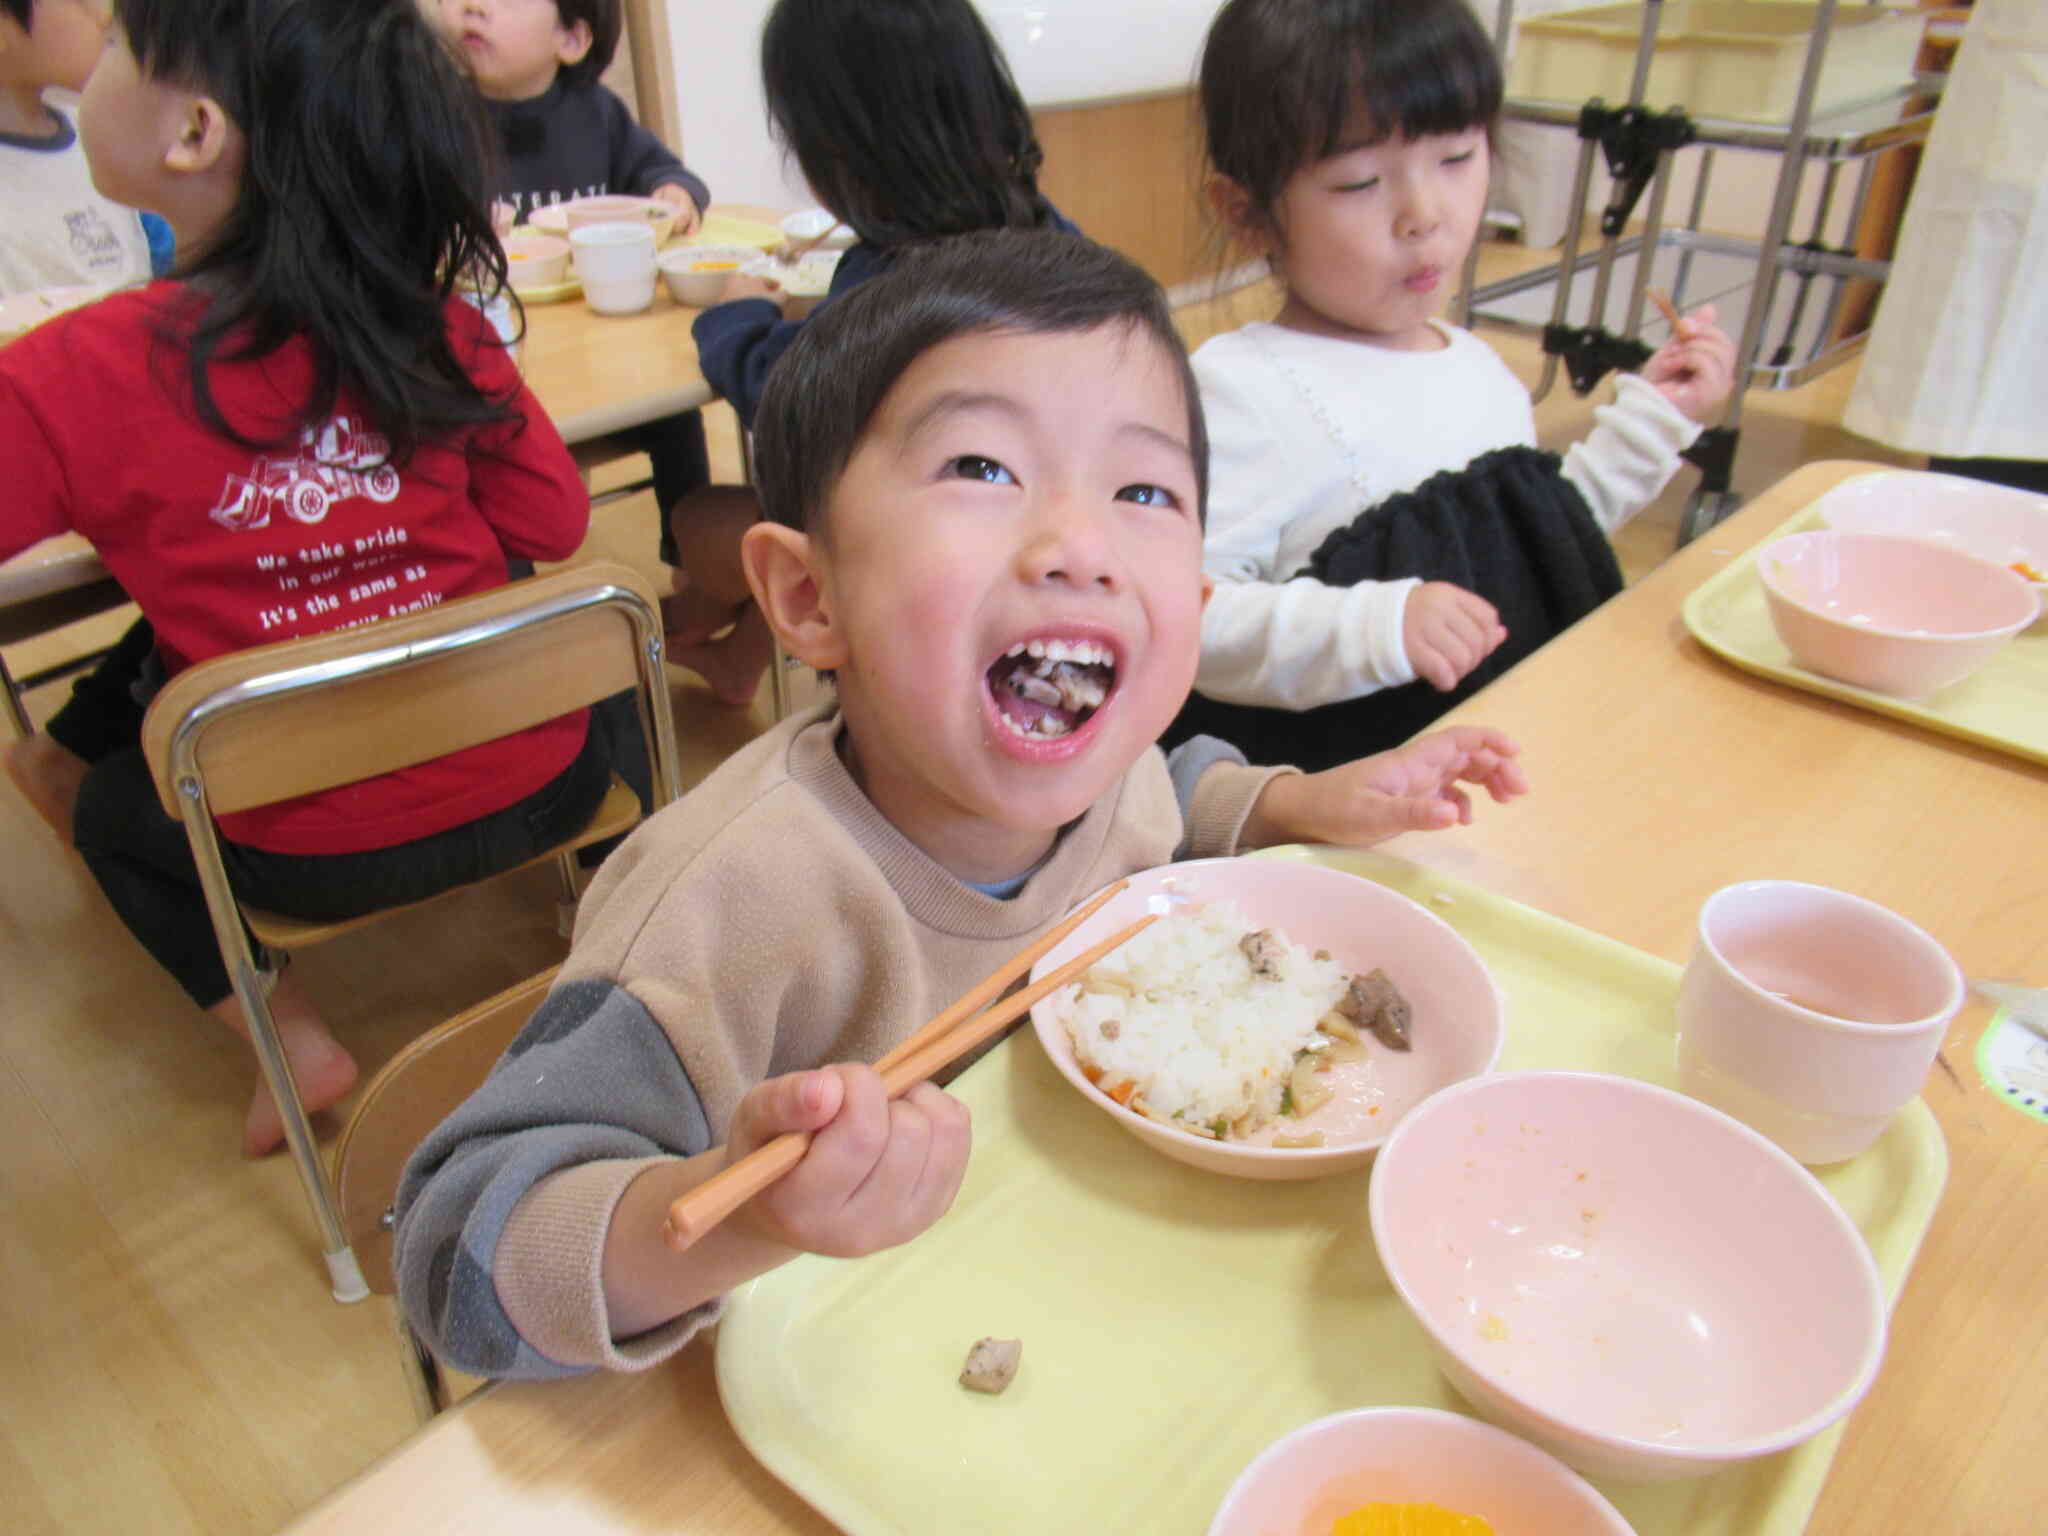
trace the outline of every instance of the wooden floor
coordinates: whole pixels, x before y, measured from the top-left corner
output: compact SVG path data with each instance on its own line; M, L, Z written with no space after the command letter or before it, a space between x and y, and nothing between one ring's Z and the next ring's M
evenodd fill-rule
M244 1163L236 1149L254 1068L244 1046L216 1032L125 936L86 874L7 787L0 788L0 968L7 1004L0 1056L0 1284L0 1527L16 1536L45 1532L268 1532L399 1442L413 1426L382 1299L346 1308L329 1300L303 1200L286 1159ZM542 868L457 895L405 921L376 925L300 957L300 973L368 1074L419 1030L561 958L550 871ZM1737 468L1738 488L1756 491L1807 459L1892 456L1836 427L1851 373L1842 369L1796 392L1752 395ZM722 709L680 671L672 689L686 758L697 776L767 722L765 700L749 711ZM644 495L599 510L592 550L652 567L655 543L651 499ZM1691 472L1617 540L1631 578L1669 554ZM19 674L120 632L118 614L8 651ZM1559 446L1584 431L1591 407L1560 390L1537 413L1545 443ZM1186 316L1191 337L1268 312L1271 296L1247 289L1222 318L1209 306ZM1531 349L1503 342L1509 360L1532 382L1539 362ZM41 687L30 700L39 720L55 708L68 684ZM732 475L730 426L714 446Z

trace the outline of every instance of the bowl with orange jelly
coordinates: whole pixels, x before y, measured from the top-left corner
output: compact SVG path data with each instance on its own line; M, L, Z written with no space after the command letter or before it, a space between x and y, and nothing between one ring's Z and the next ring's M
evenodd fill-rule
M749 260L760 254L751 247L708 245L679 245L662 252L656 262L672 297L680 304L695 307L705 307L722 301L729 280Z
M1295 1429L1266 1448L1236 1479L1209 1528L1209 1536L1636 1536L1632 1527L1597 1489L1548 1453L1509 1432L1456 1413L1426 1407L1370 1407L1329 1415Z

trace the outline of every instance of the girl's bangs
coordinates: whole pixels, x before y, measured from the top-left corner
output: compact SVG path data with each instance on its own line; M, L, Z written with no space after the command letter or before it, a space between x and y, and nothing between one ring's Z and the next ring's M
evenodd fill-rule
M1321 156L1381 142L1462 133L1476 128L1490 129L1500 110L1503 92L1499 64L1490 46L1472 47L1465 35L1400 37L1397 31L1353 50L1328 106Z

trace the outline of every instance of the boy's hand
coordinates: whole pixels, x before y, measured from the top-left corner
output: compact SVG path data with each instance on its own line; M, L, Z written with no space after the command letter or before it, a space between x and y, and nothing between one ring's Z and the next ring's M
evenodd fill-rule
M1508 636L1493 605L1474 593L1447 582L1426 582L1411 592L1405 605L1402 624L1404 650L1416 675L1439 691L1450 691Z
M837 1065L767 1080L743 1097L728 1131L727 1152L731 1163L786 1131L809 1131L813 1138L801 1162L784 1177L739 1208L730 1219L764 1239L801 1250L839 1257L856 1257L904 1242L924 1231L949 1208L963 1178L970 1145L968 1112L963 1104L926 1082L894 1101L887 1099L880 1075L863 1065Z
M1410 830L1436 830L1472 821L1470 798L1460 784L1482 785L1494 801L1504 803L1528 791L1528 780L1516 759L1520 747L1503 733L1488 727L1454 726L1425 735L1402 746L1316 774L1280 776L1267 784L1240 837L1240 846L1253 847L1293 841L1365 847Z
M1656 388L1687 417L1703 424L1717 415L1733 389L1736 343L1715 324L1716 312L1711 303L1681 318L1672 337L1644 363L1638 375Z
M685 187L676 183L668 183L654 189L650 196L655 200L674 206L679 211L671 234L679 236L689 234L697 228L701 221L701 211Z

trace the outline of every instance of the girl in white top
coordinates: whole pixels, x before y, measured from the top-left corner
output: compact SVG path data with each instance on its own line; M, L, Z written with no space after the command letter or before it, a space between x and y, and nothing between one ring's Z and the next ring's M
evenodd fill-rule
M1620 588L1606 536L1656 496L1731 387L1735 349L1707 307L1695 313L1597 415L1597 429L1560 460L1537 452L1528 392L1485 343L1434 318L1479 231L1502 87L1494 50L1463 0L1229 0L1211 26L1200 71L1213 204L1232 234L1266 256L1287 293L1277 318L1216 337L1194 355L1211 441L1211 498L1204 562L1217 587L1205 615L1198 692L1170 740L1204 730L1311 768L1400 740Z

